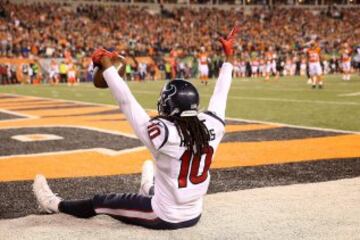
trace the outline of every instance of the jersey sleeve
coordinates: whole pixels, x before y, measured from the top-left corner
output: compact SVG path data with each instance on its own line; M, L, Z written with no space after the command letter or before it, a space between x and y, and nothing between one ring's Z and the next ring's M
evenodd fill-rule
M211 98L209 103L208 110L214 113L220 118L224 120L225 119L225 115L226 105L228 93L229 92L232 80L232 75L233 65L230 63L224 63L222 66L220 73L215 86L214 92Z
M181 146L181 141L177 131L176 127L165 120L161 119L154 119L149 122L148 129L148 137L150 140L153 148L159 153L178 159L180 158L185 148L185 147Z
M122 78L119 75L115 67L110 67L103 72L103 76L107 83L121 110L124 114L129 122L134 131L136 135L143 143L147 147L151 149L152 145L149 138L147 129L147 125L150 119L148 115L135 98L132 94L129 88Z
M147 128L148 136L154 148L155 149L159 151L167 143L169 135L169 131L167 126L165 125L163 121L156 119L155 120L151 120L148 124Z

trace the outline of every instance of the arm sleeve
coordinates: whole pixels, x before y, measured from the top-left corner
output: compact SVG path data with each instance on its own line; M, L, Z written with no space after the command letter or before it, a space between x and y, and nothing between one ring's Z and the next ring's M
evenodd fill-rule
M136 135L143 143L146 147L151 148L151 143L149 137L147 128L150 117L140 105L132 94L129 88L122 78L119 75L115 68L116 67L110 67L103 72L103 76L111 90L112 94L116 100L120 107L133 129Z
M224 63L222 66L218 79L215 86L214 92L211 98L209 103L208 110L214 113L219 117L224 120L225 119L225 115L226 103L229 90L231 85L233 65L230 63Z

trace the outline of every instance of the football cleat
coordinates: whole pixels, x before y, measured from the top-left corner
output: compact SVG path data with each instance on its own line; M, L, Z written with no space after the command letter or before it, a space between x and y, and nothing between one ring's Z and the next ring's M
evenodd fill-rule
M33 192L37 200L39 207L42 212L45 212L50 214L53 213L57 213L59 212L58 208L59 204L62 199L57 196L52 192L47 183L47 182L46 178L42 175L37 175L35 178L33 185Z
M145 196L150 196L150 189L153 187L154 183L154 169L152 160L146 160L143 164L142 168L141 183L139 193Z

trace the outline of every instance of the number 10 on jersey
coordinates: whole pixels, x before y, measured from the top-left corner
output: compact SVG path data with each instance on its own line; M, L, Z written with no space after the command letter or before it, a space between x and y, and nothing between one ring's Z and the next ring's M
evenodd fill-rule
M193 151L186 150L180 159L181 163L180 174L179 172L178 183L179 188L183 188L187 187L188 180L193 184L198 184L204 182L207 178L209 169L211 164L214 151L212 147L210 146L202 148L201 153L194 154ZM202 158L205 161L202 173L199 176L200 165ZM204 158L201 157L204 156Z

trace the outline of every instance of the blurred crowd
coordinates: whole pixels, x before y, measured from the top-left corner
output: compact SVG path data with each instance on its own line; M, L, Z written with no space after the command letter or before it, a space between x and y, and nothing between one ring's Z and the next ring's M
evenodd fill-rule
M0 64L0 84L15 84L19 83L17 79L16 72L16 67L15 65L7 64Z
M29 84L34 84L47 83L55 85L61 83L67 83L70 85L74 85L80 82L92 81L89 75L85 65L81 66L78 62L71 61L64 59L52 59L46 60L40 59L42 60L28 62L28 61L13 63L0 63L0 84L16 84L20 83Z
M139 78L146 78L141 75L145 70L147 78L151 78L152 68L156 67L164 77L173 77L177 75L192 77L196 74L197 56L202 50L208 54L210 74L217 75L222 59L222 54L220 46L216 39L231 28L236 22L240 27L241 31L237 40L236 44L239 61L244 61L249 64L256 59L260 62L269 47L275 52L279 61L284 61L284 65L289 59L301 61L304 56L304 50L309 42L316 41L320 44L323 55L328 62L337 60L341 46L346 41L356 54L356 50L360 43L360 8L332 9L269 8L265 7L253 8L246 10L240 9L224 10L213 8L192 9L188 8L178 8L171 10L163 8L158 12L142 7L134 6L119 6L103 7L96 5L79 6L75 9L71 6L52 3L33 4L25 6L2 2L0 9L0 56L31 58L72 58L78 61L87 56L96 48L101 46L111 49L115 49L126 55L137 56L151 56L157 66L130 65L127 70L129 74L135 72Z

